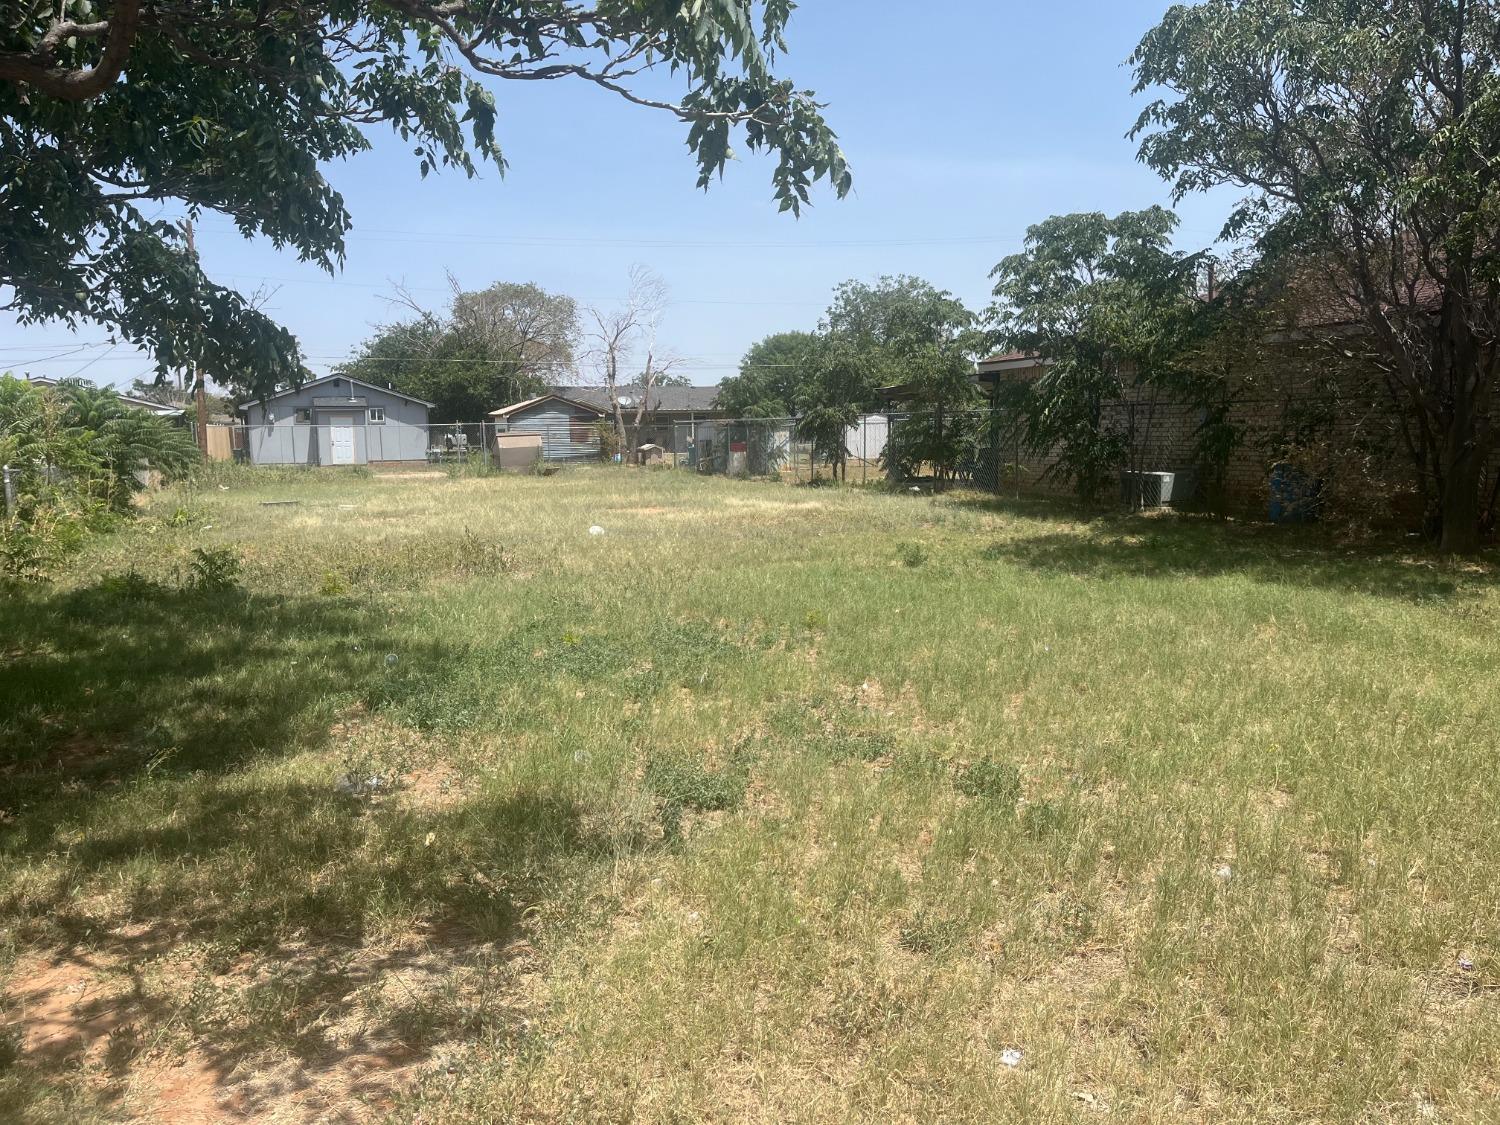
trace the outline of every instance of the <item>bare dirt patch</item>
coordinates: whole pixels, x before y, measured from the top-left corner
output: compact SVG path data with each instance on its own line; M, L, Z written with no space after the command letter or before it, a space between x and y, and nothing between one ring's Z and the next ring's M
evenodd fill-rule
M4 1024L18 1039L21 1064L49 1075L74 1074L113 1098L123 1120L187 1125L227 1121L346 1122L382 1119L436 1051L471 1034L478 1023L515 1018L529 1008L534 956L524 940L501 947L442 927L421 926L393 944L355 949L293 944L262 955L244 955L210 973L192 946L174 946L137 934L99 950L27 957L16 965L5 986ZM283 1032L294 1028L297 1049L257 1028L265 1016L253 999L270 989L298 997L296 1013L275 1013Z
M218 1102L220 1094L219 1074L206 1058L193 1051L185 1058L166 1065L143 1068L132 1091L132 1099L143 1106L137 1118L171 1125L205 1125L239 1119L242 1115Z
M112 746L83 732L76 732L68 737L54 752L54 763L59 769L75 771L83 770L108 757L112 750Z
M5 988L10 1012L6 1024L18 1030L22 1056L57 1063L75 1056L100 1056L110 1035L129 1022L131 1015L129 980L110 974L110 959L102 955L82 955L52 959L34 958L19 963Z

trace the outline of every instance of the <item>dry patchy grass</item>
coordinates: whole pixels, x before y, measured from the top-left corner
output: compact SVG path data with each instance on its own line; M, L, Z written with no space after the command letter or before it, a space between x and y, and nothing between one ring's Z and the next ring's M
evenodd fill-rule
M1490 868L1500 784L1488 762L1497 716L1494 570L1332 548L1305 532L1007 505L980 496L916 497L602 470L528 478L231 472L154 498L135 525L95 545L55 587L9 591L0 610L1 1117L7 1120L834 1121L1483 1120L1500 1098L1500 905ZM196 547L232 549L245 561L242 590L212 595L185 586Z

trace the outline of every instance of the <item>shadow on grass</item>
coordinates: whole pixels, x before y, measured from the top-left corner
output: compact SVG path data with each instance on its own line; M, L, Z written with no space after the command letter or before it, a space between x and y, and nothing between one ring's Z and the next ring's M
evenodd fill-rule
M1085 503L1070 495L1047 495L1025 494L1019 496L993 493L966 488L931 493L953 507L1047 522L1078 524L1108 523L1134 518L1117 507ZM896 491L907 491L899 486Z
M383 1100L406 1081L401 1072L439 1044L483 1035L493 1041L513 1039L526 1031L508 963L525 949L521 924L526 909L551 901L581 865L603 863L610 849L587 833L572 801L551 794L523 792L417 818L399 809L331 799L326 787L292 785L228 794L190 786L169 823L126 824L88 835L45 891L0 896L0 913L14 921L10 934L30 955L27 970L7 982L7 994L25 1016L62 991L81 999L53 1009L50 1041L20 1054L31 1072L62 1082L86 1059L103 1062L119 1083L136 1070L159 1071L157 1038L194 1050L199 1072L184 1071L207 1094L228 1099L247 1120L275 1108L304 1117L303 1093L341 1112L365 1096ZM127 888L102 926L97 903L85 914L70 890L126 882ZM41 1102L41 1089L13 1093L18 1106ZM130 879L152 863L151 877ZM396 922L397 939L379 923Z
M403 794L400 780L362 797L338 791L337 728L356 704L378 703L414 672L428 688L464 681L479 658L461 646L390 641L379 612L349 599L196 594L143 582L108 579L77 591L13 590L0 603L0 910L14 962L0 1012L23 1021L50 995L80 998L54 1007L58 1050L21 1049L28 1081L7 1088L0 1064L0 1116L63 1114L50 1091L86 1058L121 1076L153 1063L141 1051L163 1033L197 1049L214 1090L235 1092L249 1112L268 1096L245 1087L241 1063L270 1050L291 1061L285 1081L294 1090L337 1080L350 1098L361 1093L353 1074L393 1073L452 1036L513 1033L501 990L529 910L570 925L575 895L619 854L622 838L586 811L566 777L531 776L519 783L471 784L464 801L424 804ZM487 662L492 677L535 676L520 662ZM482 1004L453 993L462 977L485 989ZM334 1015L360 1030L348 1041L331 1030ZM365 995L388 984L400 995L373 1003ZM386 652L400 653L399 668L386 667ZM98 1110L123 1086L99 1093ZM304 755L327 750L326 764Z
M1330 542L1326 532L1317 528L1228 523L1186 515L1151 516L1098 513L1079 531L1053 531L998 541L981 549L982 558L1042 570L1106 579L1141 577L1207 577L1243 575L1263 583L1328 589L1410 601L1446 601L1495 585L1500 578L1493 561L1453 563L1437 558L1424 548L1405 553L1392 548L1345 548ZM1030 517L1030 509L987 504L994 510Z
M333 727L358 703L379 699L408 668L422 668L435 684L472 670L472 654L437 643L390 642L373 610L349 599L195 594L152 584L108 579L77 591L20 590L0 602L0 862L31 868L24 889L0 892L0 911L36 942L60 948L98 928L99 916L76 905L81 888L108 886L111 923L160 923L178 932L262 946L295 929L358 941L371 917L424 913L503 940L554 869L607 847L585 836L575 804L542 785L441 810L412 810L388 799L360 800L337 791L334 761L325 782L308 783L306 772L246 774L242 768L331 747ZM400 652L401 669L386 668L386 651ZM526 675L519 665L498 675Z
M60 781L82 784L118 783L142 772L218 771L235 765L252 753L284 751L311 742L363 681L378 673L381 642L366 608L346 600L265 598L237 592L217 595L191 593L143 581L105 579L94 586L61 593L40 589L11 590L0 604L0 800L12 804L54 795Z

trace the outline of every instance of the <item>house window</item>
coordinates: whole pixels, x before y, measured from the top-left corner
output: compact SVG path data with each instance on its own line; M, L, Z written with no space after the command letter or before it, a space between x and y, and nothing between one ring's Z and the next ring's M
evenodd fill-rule
M312 412L311 408L296 408L294 411L294 423L301 425L310 425L312 422Z
M385 422L385 407L370 407L368 411L368 422L373 425L383 425Z

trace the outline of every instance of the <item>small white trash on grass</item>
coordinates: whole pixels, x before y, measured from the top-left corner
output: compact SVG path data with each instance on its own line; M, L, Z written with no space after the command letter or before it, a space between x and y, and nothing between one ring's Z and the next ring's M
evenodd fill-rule
M596 536L605 534L605 529L597 524L589 527L588 532L591 536Z
M1024 1057L1024 1052L1016 1048L1007 1048L1001 1051L1000 1060L1003 1065L1010 1068L1015 1068L1020 1066Z
M361 798L372 795L384 787L385 783L384 779L378 775L374 775L364 778L357 777L351 774L344 774L336 781L335 788L340 794L357 798Z

